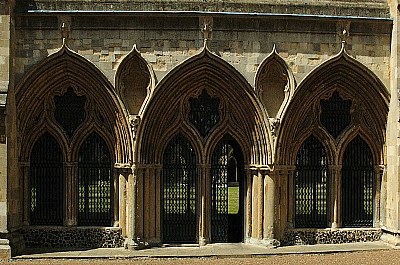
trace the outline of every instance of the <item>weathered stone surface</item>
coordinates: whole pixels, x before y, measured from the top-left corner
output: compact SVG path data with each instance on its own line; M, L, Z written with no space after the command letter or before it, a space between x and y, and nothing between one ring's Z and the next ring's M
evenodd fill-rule
M25 242L25 246L29 248L103 248L113 248L120 247L124 244L124 239L121 234L121 229L117 228L87 228L81 227L73 228L61 227L57 228L45 227L42 228L30 227L23 230L22 232Z
M381 237L382 233L381 229L342 229L338 230L324 229L294 229L285 231L284 237L281 241L281 244L285 246L294 245L303 245L326 244L336 244L349 243L364 242L379 241Z
M283 0L279 1L269 0L264 1L256 0L245 1L239 0L230 0L221 2L216 0L206 1L192 1L188 0L178 1L170 1L154 0L145 2L137 0L133 1L125 0L98 1L92 0L31 0L17 2L17 11L32 10L82 10L105 11L169 11L226 12L266 13L300 14L315 15L361 16L366 17L388 17L389 13L389 8L385 0L374 0L352 1L346 0L326 1L299 1Z

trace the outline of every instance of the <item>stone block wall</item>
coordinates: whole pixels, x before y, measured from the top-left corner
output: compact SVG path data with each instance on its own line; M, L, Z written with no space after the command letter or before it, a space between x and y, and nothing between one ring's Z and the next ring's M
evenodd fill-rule
M17 82L38 63L61 47L62 41L60 26L64 22L68 24L69 32L67 42L70 48L83 56L96 65L113 84L116 71L122 59L132 48L136 44L143 57L151 64L159 81L173 68L201 50L203 43L203 36L201 32L203 17L199 15L190 16L186 15L156 14L144 16L143 14L91 16L82 14L77 16L33 15L19 15L16 19L17 32L16 69ZM227 14L210 16L212 30L209 45L210 50L231 64L253 85L256 72L259 66L276 45L277 50L294 73L297 83L301 82L308 73L341 50L342 30L347 29L347 48L349 53L372 71L389 87L390 73L391 20L371 21L323 19L275 17L262 16L248 17Z

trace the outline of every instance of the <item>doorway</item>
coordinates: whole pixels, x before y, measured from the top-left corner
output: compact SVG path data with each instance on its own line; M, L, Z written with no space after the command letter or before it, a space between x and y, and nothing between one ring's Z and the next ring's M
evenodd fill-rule
M242 150L239 145L232 137L228 135L223 138L217 145L212 155L211 176L211 192L212 196L211 209L211 241L214 243L234 243L243 242L244 233L244 162Z

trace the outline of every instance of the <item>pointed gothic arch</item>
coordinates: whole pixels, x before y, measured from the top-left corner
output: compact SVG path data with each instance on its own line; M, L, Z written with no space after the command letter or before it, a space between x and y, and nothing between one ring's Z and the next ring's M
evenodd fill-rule
M97 67L78 54L69 49L65 44L61 49L48 57L40 63L26 75L16 87L16 103L20 121L19 126L20 135L30 135L29 129L32 125L31 124L43 109L43 100L54 94L58 90L65 90L69 87L77 87L85 90L85 94L91 96L101 108L100 111L114 139L115 161L118 163L129 163L132 159L132 151L131 132L128 120L128 113L122 108L122 104L118 96L116 95L112 85ZM35 93L36 97L32 97L30 93ZM20 144L24 147L24 142Z
M211 241L211 213L210 163L215 147L225 134L231 134L243 153L243 166L246 170L246 182L250 167L267 169L272 160L272 138L268 119L264 110L252 87L234 67L204 47L198 54L188 59L173 69L157 84L142 115L136 138L135 153L135 159L138 170L138 215L150 220L145 222L142 218L138 218L136 232L137 236L148 241L159 242L163 240L162 229L161 210L158 202L161 195L158 191L161 184L163 161L163 151L169 139L178 133L184 133L198 153L199 191L197 214L197 236L196 240L200 245ZM248 227L238 241L251 236L251 207L247 206L243 212L243 219L247 218L242 225ZM246 191L242 191L247 200L251 202L251 186L246 183ZM147 195L155 192L154 197ZM156 212L154 217L149 212ZM202 130L204 124L207 128ZM260 208L256 211L265 210ZM207 111L202 110L209 107ZM263 225L260 221L259 226Z
M118 207L115 203L118 197L118 189L112 189L117 183L118 179L114 177L119 167L129 167L132 163L132 133L129 123L129 117L111 83L97 67L80 55L72 51L64 44L60 50L46 58L27 74L16 86L16 98L18 126L18 132L21 137L18 150L23 181L29 179L29 153L35 140L45 130L50 132L60 144L64 155L62 165L65 176L65 191L63 200L65 204L62 225L98 225L109 226L118 225ZM110 206L112 210L107 213L107 221L102 222L86 223L78 221L78 213L79 209L77 199L80 191L76 181L78 177L79 165L79 149L88 134L94 132L101 136L110 153L109 162ZM61 117L64 111L79 107L80 122L76 125L74 119ZM85 97L85 103L74 107L74 100L67 101L72 104L63 105L65 100L58 100L66 96L76 95L74 98ZM24 221L29 220L28 195L23 195L24 205L22 212ZM28 194L29 184L25 184L22 194ZM93 149L93 155L98 154Z
M296 188L293 178L295 171L296 158L294 154L301 144L311 133L322 139L329 161L327 168L331 185L327 193L327 222L328 228L354 227L360 227L354 223L346 223L343 219L344 204L341 196L342 188L341 175L345 173L341 171L343 157L348 144L356 137L361 136L371 151L371 158L373 164L370 170L370 174L374 175L374 181L380 179L376 168L385 163L384 146L386 138L385 132L390 96L388 91L381 81L366 67L349 55L343 46L341 52L325 62L309 73L296 89L283 118L277 140L276 164L288 169L288 180L289 194L294 194ZM288 200L288 208L287 212L288 222L284 227L291 227L295 220L296 210L294 206L298 201ZM371 214L375 217L368 220L370 227L379 223L379 199L373 201ZM379 194L379 187L381 183L375 183L369 191L375 199ZM328 123L338 121L340 122L333 126ZM329 115L337 115L342 118L333 117ZM315 229L319 225L312 225ZM312 223L318 219L313 218Z
M348 54L346 50L343 48L338 54L325 62L309 73L297 87L290 102L286 113L282 120L279 134L277 138L278 143L277 146L286 146L277 150L276 159L279 164L293 164L295 158L290 153L292 148L287 145L296 145L306 129L314 124L318 114L315 107L322 98L334 91L338 90L347 95L346 98L350 98L358 109L358 113L352 114L358 117L357 123L362 125L370 133L370 138L376 141L370 143L374 150L380 150L379 159L379 163L383 163L384 159L383 152L383 145L385 141L385 136L383 128L385 128L388 110L390 95L387 89L375 74L362 64ZM367 108L365 104L369 104Z
M268 122L257 98L255 97L254 92L249 83L228 63L212 53L205 47L200 53L190 58L176 67L158 83L143 115L141 124L138 130L135 161L142 163L151 163L150 161L159 161L160 157L156 157L152 147L158 140L158 136L171 129L171 125L176 119L176 113L180 110L183 98L196 94L196 91L205 88L213 91L221 97L226 102L235 102L240 104L230 104L230 112L237 125L237 129L244 131L247 139L240 139L249 146L253 146L249 161L252 164L258 164L267 165L272 158L271 152L270 129ZM148 144L149 141L156 141L152 144Z

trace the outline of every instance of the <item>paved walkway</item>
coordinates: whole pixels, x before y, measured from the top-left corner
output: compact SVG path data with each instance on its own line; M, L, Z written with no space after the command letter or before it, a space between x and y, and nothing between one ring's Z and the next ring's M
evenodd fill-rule
M289 246L274 248L268 248L260 246L247 244L212 244L201 247L162 247L140 250L127 250L123 248L108 249L104 248L83 250L51 250L33 249L27 250L25 254L13 257L17 259L46 259L61 258L66 259L77 258L81 259L92 258L165 258L208 257L247 257L273 255L292 254L297 254L301 253L306 254L331 253L344 252L382 250L393 249L385 243L379 242L353 243L349 244L321 245Z

